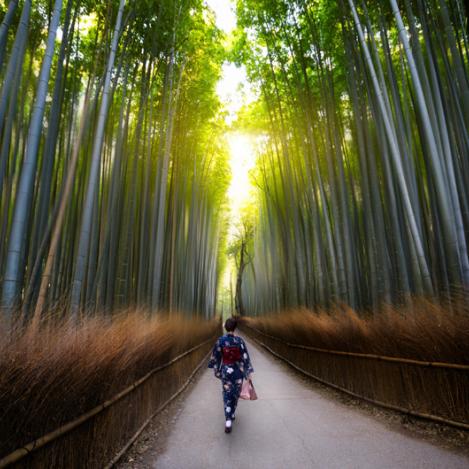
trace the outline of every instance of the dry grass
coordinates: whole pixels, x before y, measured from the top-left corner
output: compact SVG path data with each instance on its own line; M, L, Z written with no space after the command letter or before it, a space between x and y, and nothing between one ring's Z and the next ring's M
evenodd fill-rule
M424 299L414 299L412 303L405 307L384 306L381 311L370 317L361 317L353 310L345 306L338 306L328 311L295 310L259 318L245 318L246 324L291 343L312 346L332 350L366 353L423 360L469 364L469 316L468 305L462 300L452 305L451 309L444 305Z
M361 317L348 307L337 307L331 311L317 311L297 310L261 318L245 318L246 324L255 328L246 331L277 354L310 376L352 394L395 409L458 426L469 425L469 374L468 370L445 367L428 367L415 364L394 362L349 355L331 354L320 350L332 350L373 354L428 361L462 364L469 364L469 316L465 301L452 303L451 307L423 299L416 299L406 307L384 307L372 317ZM316 349L304 349L290 346L289 344L309 346Z
M216 334L220 324L215 321L190 320L181 316L167 319L151 318L141 310L108 319L87 319L78 327L68 323L46 327L36 333L24 333L11 340L4 335L0 342L0 457L77 417L113 396L156 367L167 362L173 357Z

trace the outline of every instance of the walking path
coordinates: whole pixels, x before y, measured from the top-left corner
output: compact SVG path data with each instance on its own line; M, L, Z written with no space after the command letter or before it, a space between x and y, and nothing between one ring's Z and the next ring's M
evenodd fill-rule
M183 410L174 425L164 451L153 464L156 469L290 469L316 468L320 469L413 468L440 469L469 468L469 459L398 432L378 420L365 415L361 411L326 398L288 371L266 352L259 350L252 342L247 341L255 372L255 384L260 400L251 402L240 400L232 433L225 435L220 383L212 376L212 370L205 371L186 399Z

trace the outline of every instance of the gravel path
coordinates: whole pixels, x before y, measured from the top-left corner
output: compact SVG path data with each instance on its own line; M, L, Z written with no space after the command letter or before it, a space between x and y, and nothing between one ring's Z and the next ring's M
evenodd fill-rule
M204 371L192 389L178 406L177 417L171 418L164 444L146 456L141 465L135 461L132 467L151 467L159 469L199 469L238 468L242 469L353 468L361 469L372 468L417 468L436 469L469 468L469 458L424 441L368 415L361 410L343 404L316 390L288 370L264 351L260 351L251 341L247 341L255 371L255 383L260 399L254 402L240 401L232 434L225 434L220 384L212 375L212 370Z

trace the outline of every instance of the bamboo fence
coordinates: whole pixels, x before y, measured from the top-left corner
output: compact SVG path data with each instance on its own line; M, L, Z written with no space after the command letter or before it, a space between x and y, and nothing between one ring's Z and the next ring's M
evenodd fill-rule
M242 331L273 354L304 374L324 384L371 403L409 415L453 426L465 430L469 430L469 365L432 362L368 354L330 350L289 343L256 329L243 324Z
M67 469L112 467L122 456L132 444L155 415L185 389L191 379L205 362L207 356L216 337L214 336L177 356L165 364L157 367L113 397L74 420L16 450L0 459L0 467L42 468L62 467Z

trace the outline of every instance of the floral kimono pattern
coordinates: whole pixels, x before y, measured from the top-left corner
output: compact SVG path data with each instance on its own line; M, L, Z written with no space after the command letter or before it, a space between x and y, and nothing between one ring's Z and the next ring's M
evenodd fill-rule
M245 379L254 371L252 366L247 348L243 339L233 334L228 333L217 340L212 352L208 367L214 369L214 375L222 381L222 387L224 410L226 420L230 420L234 419L243 379Z

